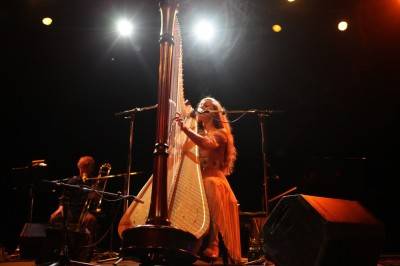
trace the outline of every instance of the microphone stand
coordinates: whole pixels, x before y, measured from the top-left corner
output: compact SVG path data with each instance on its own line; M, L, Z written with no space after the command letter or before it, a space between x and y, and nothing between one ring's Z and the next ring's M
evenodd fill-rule
M269 207L268 202L269 196L268 189L269 191L268 176L268 169L269 163L267 158L266 145L265 119L268 115L268 114L264 112L257 112L257 114L260 126L261 134L261 148L263 159L263 192L264 198L263 196L264 205L263 205L266 217L268 217L269 213Z
M85 192L96 192L96 193L108 196L113 196L124 200L127 199L132 199L140 203L144 203L142 200L132 195L121 195L121 193L113 193L95 189L87 186L79 185L75 185L64 183L62 182L66 179L62 179L60 180L51 181L47 180L43 180L43 182L51 183L56 185L57 186L67 187L68 188L79 189Z
M249 245L248 254L249 262L245 265L257 264L264 263L266 259L259 256L263 253L262 250L263 244L262 229L262 225L269 215L269 183L268 170L269 164L267 155L265 123L266 117L267 117L274 113L283 112L281 111L264 110L254 109L248 110L236 110L226 111L226 113L241 114L248 114L248 113L257 115L261 132L261 146L263 169L263 197L262 201L263 205L263 212L259 213L254 213L251 218L251 232L249 236ZM262 218L260 220L260 213Z
M132 158L133 153L134 133L134 125L135 117L136 113L150 110L158 108L158 104L154 105L145 107L137 107L132 109L119 112L114 114L117 117L121 116L125 119L130 119L129 145L127 159L127 168L125 177L124 182L123 191L123 195L130 195L131 179ZM117 261L112 264L116 265L120 263L124 258L119 256L101 260L97 262L106 262L115 260ZM126 212L129 206L129 198L126 198L123 202L123 214ZM109 234L111 235L110 240L112 243L112 232ZM113 226L114 228L114 223Z
M129 195L130 193L131 180L130 178L131 174L132 160L133 147L134 135L134 127L135 115L136 113L150 110L155 109L157 108L158 104L153 105L145 107L138 108L138 107L128 110L123 111L116 113L115 112L115 116L123 116L124 119L130 119L130 127L129 142L129 146L127 160L127 171L126 176L124 181L123 192L124 195ZM124 214L129 206L129 199L125 199L123 203L123 212Z
M101 259L97 260L98 263L100 263L119 259L118 253L113 250L113 235L114 231L115 219L112 219L112 221L109 230L109 243L108 250L102 253L101 254ZM88 180L106 180L111 178L124 177L126 176L126 172L122 174L117 174L99 177L93 178L88 178ZM131 172L130 175L136 175L141 174L141 172ZM114 215L115 217L115 215L118 210L115 210ZM122 206L120 205L119 205L118 209Z
M232 114L256 114L258 117L259 124L261 132L261 147L263 167L263 200L262 198L263 204L263 212L265 212L265 217L268 217L269 213L269 209L268 200L269 197L268 168L269 165L267 157L265 123L265 118L275 113L280 113L283 111L278 111L263 109L264 110L258 109L251 109L247 110L233 110L225 111L225 113Z

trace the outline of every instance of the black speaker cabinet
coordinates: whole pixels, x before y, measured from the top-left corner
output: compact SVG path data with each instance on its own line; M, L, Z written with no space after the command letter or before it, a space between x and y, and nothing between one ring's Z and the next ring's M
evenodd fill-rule
M26 259L35 259L36 262L41 263L58 260L62 250L64 247L64 243L65 233L62 228L54 227L50 227L45 224L33 223L26 223L23 228L20 237L19 245L21 258ZM87 233L68 230L67 232L68 242L68 246L67 244L69 258L73 260L84 261L86 262L90 260L93 251L93 247L88 247L89 243L90 237Z
M46 225L37 223L25 223L25 224L20 235L20 242L19 242L21 258L28 259L35 259L38 261L42 261L49 256L51 252L50 248L47 244L46 237Z
M352 266L376 266L384 240L384 228L382 223L378 220L356 201L313 196L300 194L283 197L273 210L263 228L264 244L264 251L267 257L278 266L331 266L335 265Z

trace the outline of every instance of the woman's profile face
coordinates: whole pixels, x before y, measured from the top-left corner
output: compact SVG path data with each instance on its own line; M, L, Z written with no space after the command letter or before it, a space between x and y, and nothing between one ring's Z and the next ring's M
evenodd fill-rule
M206 112L209 111L213 111L217 110L216 106L215 106L211 100L212 99L205 99L200 102L198 107L197 110L199 114L198 118L200 122L206 123L211 119L213 114L211 113Z
M214 106L210 99L206 99L204 100L203 100L199 103L198 110L200 113L205 111L209 111L214 109Z

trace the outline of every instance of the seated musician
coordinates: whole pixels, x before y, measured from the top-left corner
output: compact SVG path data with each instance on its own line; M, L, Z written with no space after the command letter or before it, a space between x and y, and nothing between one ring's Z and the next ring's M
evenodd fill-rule
M236 263L240 263L241 258L240 233L238 202L227 180L226 176L232 173L233 168L236 157L236 149L234 145L234 141L229 122L220 103L213 98L207 97L201 100L197 108L200 133L196 132L185 126L182 118L178 116L176 120L184 133L199 147L200 162L204 186L210 211L210 222L209 239L207 247L203 252L203 255L211 259L216 259L219 255L219 234L221 235L230 257Z
M90 199L98 196L93 192L89 192L89 193L78 188L70 188L66 187L60 199L59 206L50 216L50 223L53 225L63 226L64 221L68 230L87 234L87 244L89 244L93 241L96 228L96 217L91 212L86 210L86 205ZM79 171L79 176L71 177L66 183L70 185L85 185L90 187L92 183L90 179L94 177L95 161L92 156L81 156L77 164Z

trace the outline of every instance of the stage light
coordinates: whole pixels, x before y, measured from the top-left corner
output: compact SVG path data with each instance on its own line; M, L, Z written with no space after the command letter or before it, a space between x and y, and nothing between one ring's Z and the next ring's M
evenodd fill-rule
M47 26L50 26L52 23L52 19L50 17L46 17L42 19L42 23Z
M294 2L296 0L286 0L289 2Z
M272 26L272 30L275 32L279 32L283 29L282 28L279 24L275 24Z
M340 21L338 24L338 29L341 31L346 31L348 28L348 23L345 21Z
M133 30L133 26L131 22L129 20L125 19L121 19L117 21L116 26L118 32L120 36L124 37L128 37L132 34Z
M214 27L210 22L203 20L196 24L194 31L196 35L197 39L201 40L202 41L207 42L213 39L215 35L215 31Z

